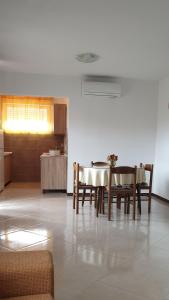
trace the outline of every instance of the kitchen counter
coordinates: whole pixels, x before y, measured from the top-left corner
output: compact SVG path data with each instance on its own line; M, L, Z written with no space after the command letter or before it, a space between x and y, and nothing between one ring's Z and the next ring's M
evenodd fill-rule
M65 154L52 155L48 153L44 153L39 157L41 158L46 157L50 158L48 157L67 157L67 155Z

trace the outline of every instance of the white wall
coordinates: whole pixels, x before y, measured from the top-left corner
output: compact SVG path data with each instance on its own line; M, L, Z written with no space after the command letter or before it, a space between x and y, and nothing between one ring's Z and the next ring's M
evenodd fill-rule
M157 131L156 146L155 165L154 180L154 187L153 192L169 200L169 78L165 79L160 81L159 84L158 108L158 110Z
M68 148L68 192L72 192L72 161L78 161L85 165L89 164L91 160L105 160L108 154L115 153L119 155L119 164L137 164L141 162L154 162L155 154L155 148L156 126L158 83L151 81L133 80L127 79L123 80L119 80L122 85L122 98L114 100L113 99L89 98L85 98L81 97L81 83L80 78L64 78L52 76L18 74L16 73L0 73L0 94L36 95L45 96L56 96L60 97L65 96L69 97Z

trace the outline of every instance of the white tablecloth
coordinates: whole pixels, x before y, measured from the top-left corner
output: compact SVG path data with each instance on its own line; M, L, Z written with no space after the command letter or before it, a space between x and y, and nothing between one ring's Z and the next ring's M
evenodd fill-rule
M109 167L82 167L80 170L79 178L80 182L84 183L88 185L97 186L106 186L108 185L109 171ZM132 182L132 175L128 174L124 175L116 175L112 176L112 185L116 184L131 184ZM137 176L136 180L138 184L139 183L146 182L146 177L144 168L137 168Z

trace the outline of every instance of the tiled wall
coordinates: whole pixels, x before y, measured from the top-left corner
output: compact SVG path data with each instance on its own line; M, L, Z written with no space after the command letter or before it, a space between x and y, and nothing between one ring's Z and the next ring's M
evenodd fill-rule
M4 145L5 151L9 151L13 152L12 165L12 181L17 182L40 182L40 155L45 152L47 152L51 149L59 148L63 148L64 140L64 136L46 135L42 135L20 134L4 134Z

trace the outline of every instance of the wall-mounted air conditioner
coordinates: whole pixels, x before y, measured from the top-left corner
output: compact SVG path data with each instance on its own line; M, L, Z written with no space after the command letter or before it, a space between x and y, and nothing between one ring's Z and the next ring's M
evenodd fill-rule
M99 96L113 98L120 97L121 95L121 87L119 84L111 82L101 81L95 81L85 80L86 79L82 80L82 96L86 96L88 95L95 96Z

